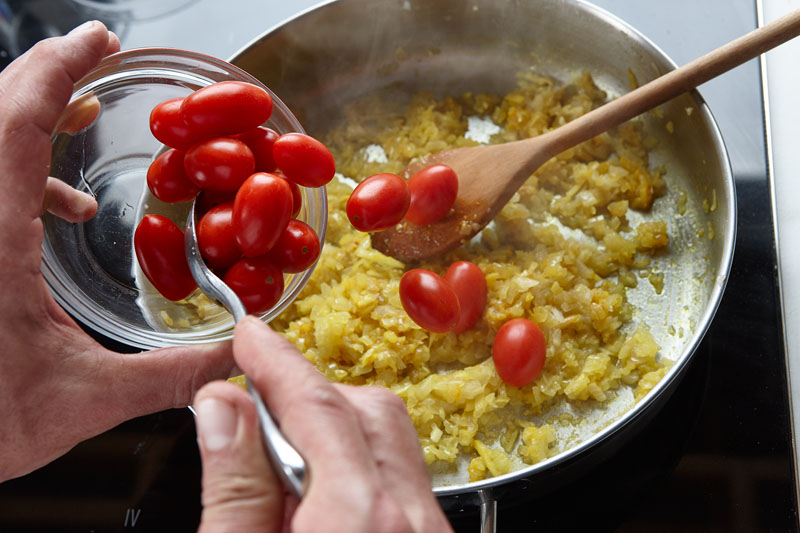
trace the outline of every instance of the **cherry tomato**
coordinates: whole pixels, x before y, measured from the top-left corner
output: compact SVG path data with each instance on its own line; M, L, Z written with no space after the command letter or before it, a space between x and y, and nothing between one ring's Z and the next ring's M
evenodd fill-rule
M273 146L275 142L280 136L277 132L267 127L261 126L254 129L236 136L237 139L245 143L251 150L255 157L255 171L260 172L274 172L277 168L273 155Z
M438 164L426 167L415 174L407 181L410 195L410 204L405 219L416 225L425 225L433 223L441 219L450 211L456 198L458 189L458 179L453 169L445 165Z
M287 184L288 182L292 192L293 203L293 207L291 217L294 218L298 216L301 210L302 206L302 196L301 191L299 187L296 183L292 181L287 179Z
M406 181L394 174L383 173L373 175L358 184L351 194L346 205L347 215L353 227L361 231L379 231L393 226L401 221L408 208L410 199Z
M297 273L308 269L319 257L321 246L316 232L308 224L292 218L288 223L275 245L267 254L278 267L285 273Z
M163 201L172 203L192 200L201 189L187 177L184 167L184 152L174 149L170 149L162 154L152 162L148 169L146 178L148 187L155 197Z
M324 144L310 136L299 133L287 133L279 137L275 142L273 148L273 156L277 166L287 178L302 186L309 187L319 187L325 185L333 178L335 171L335 162L333 156Z
M183 299L193 292L197 286L190 272L184 249L184 233L175 223L163 216L149 214L144 216L134 233L134 246L139 265L148 279L165 298L175 301Z
M255 165L255 159L250 149L242 142L231 138L221 137L195 144L185 155L184 164L187 175L195 184L203 189L217 191L235 191L253 173Z
M487 300L487 285L485 277L481 269L476 265L467 261L458 261L450 265L445 274L444 278L456 294L461 310L460 319L453 332L460 333L472 327L483 314Z
M284 283L282 271L265 256L252 258L244 258L233 264L223 276L223 280L240 298L249 313L260 313L274 306L280 298L284 289Z
M246 257L253 257L265 254L275 245L290 220L293 202L291 189L286 179L276 175L267 173L255 173L243 183L235 197L233 211L233 224L237 245Z
M185 151L199 140L197 134L180 118L180 109L185 98L174 98L165 101L157 105L151 112L149 120L151 132L157 140L170 147Z
M460 310L458 299L455 293L440 275L425 269L412 269L402 276L399 287L399 292L402 305L409 317L419 326L432 332L441 333L452 331L459 322Z
M264 123L272 113L273 105L272 97L266 90L253 84L236 81L223 81L202 88L186 97L180 108L180 118L202 139L237 134L251 130Z
M240 259L242 255L236 243L232 220L233 202L231 201L213 207L201 217L197 225L197 233L198 245L201 255L212 269L219 270L224 270Z
M537 324L529 320L521 318L516 318L508 321L502 325L495 337L492 352L494 364L501 379L510 386L521 387L529 384L538 376L544 365L546 354L546 345L544 336Z
M286 180L290 187L292 192L293 206L291 216L291 218L296 218L299 214L302 208L302 194L299 186L294 182L288 179L279 171L269 173L281 177Z

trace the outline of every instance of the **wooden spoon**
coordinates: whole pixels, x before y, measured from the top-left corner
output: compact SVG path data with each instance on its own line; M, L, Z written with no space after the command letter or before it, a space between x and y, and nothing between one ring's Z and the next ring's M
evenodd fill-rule
M551 158L566 150L663 103L767 51L800 34L800 8L632 91L556 129L535 137L503 144L468 147L446 150L426 157L407 167L405 177L430 164L445 164L454 169L459 179L458 194L451 212L438 222L425 226L418 226L405 222L387 230L371 234L373 248L405 262L430 258L444 253L466 242L490 222L533 172Z

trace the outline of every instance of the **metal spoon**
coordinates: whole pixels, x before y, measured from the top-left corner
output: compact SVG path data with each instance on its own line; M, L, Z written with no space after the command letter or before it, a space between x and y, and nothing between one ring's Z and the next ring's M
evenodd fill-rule
M263 442L272 465L287 488L298 499L302 498L308 485L310 476L308 468L302 456L287 440L281 432L268 410L256 387L252 383L245 375L247 387L256 405L263 437ZM199 252L195 227L195 200L188 215L185 230L185 250L190 270L200 289L211 299L215 300L229 310L237 322L248 314L239 297L217 276L206 265Z

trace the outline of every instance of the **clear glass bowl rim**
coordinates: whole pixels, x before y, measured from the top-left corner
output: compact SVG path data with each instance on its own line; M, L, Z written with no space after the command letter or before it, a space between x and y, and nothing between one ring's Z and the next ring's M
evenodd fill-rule
M71 101L103 86L104 81L152 69L180 71L193 76L198 69L213 69L231 79L252 83L267 90L273 99L273 117L278 116L289 122L295 131L305 133L303 127L281 99L260 81L242 69L226 61L204 54L176 48L153 47L129 49L106 57L91 71L76 83ZM59 270L57 260L48 248L48 238L45 234L42 251L42 274L55 300L76 319L103 336L132 347L147 349L181 345L193 345L228 340L232 337L233 320L226 329L215 328L207 335L198 330L190 334L140 330L132 329L115 318L114 314L86 299L70 282L70 278ZM312 216L318 218L318 235L323 247L327 225L327 204L325 187L305 190L309 212L313 201ZM278 304L259 317L267 323L288 307L306 285L316 265L303 272L295 275L298 282L287 288Z

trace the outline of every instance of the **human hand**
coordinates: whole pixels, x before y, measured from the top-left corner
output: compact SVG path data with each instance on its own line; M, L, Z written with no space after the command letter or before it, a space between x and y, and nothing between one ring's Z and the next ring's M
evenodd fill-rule
M353 387L330 383L284 338L254 318L248 316L236 325L233 344L234 356L239 366L258 388L285 434L304 455L310 470L310 485L300 503L287 495L269 464L261 442L255 406L246 392L231 383L215 382L204 386L195 397L194 406L197 413L198 438L203 466L203 510L200 532L247 531L272 532L288 531L409 532L444 532L452 530L433 494L415 430L400 398L385 389L374 387Z
M74 84L106 55L120 50L119 40L98 21L74 29L68 36L43 40L0 73L0 146L4 147L0 164L0 276L0 339L0 404L6 408L0 422L0 481L26 474L60 456L81 441L105 431L130 418L189 404L196 390L208 380L227 376L233 366L229 343L205 347L172 348L125 356L105 349L88 336L53 299L40 272L43 226L40 217L45 207L57 215L72 221L89 219L97 209L93 199L55 180L48 180L51 147L49 138L70 98Z

